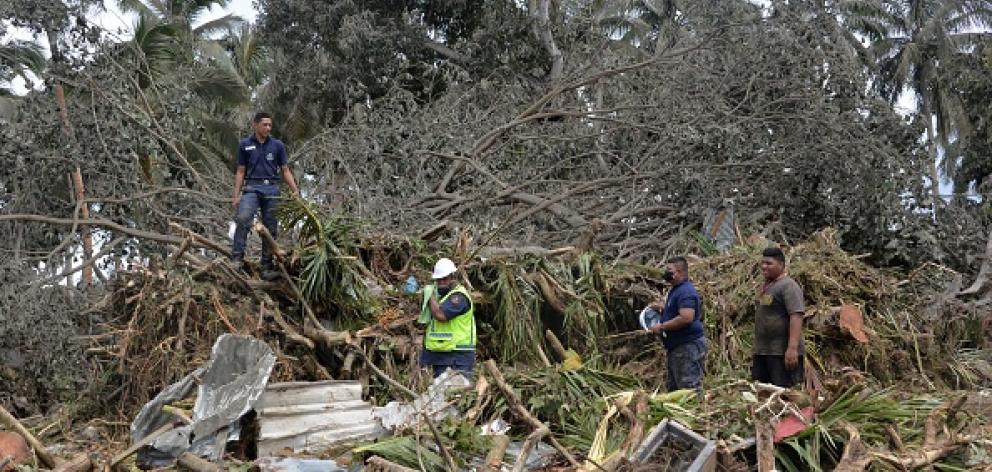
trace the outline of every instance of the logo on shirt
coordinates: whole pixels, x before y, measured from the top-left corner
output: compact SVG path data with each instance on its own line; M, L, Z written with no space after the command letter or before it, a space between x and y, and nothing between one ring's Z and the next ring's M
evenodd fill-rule
M266 160L270 161L274 160L274 156L272 153L268 153L266 156Z
M253 146L248 146L244 148L245 150L246 151L250 151L256 149L256 146L252 145Z

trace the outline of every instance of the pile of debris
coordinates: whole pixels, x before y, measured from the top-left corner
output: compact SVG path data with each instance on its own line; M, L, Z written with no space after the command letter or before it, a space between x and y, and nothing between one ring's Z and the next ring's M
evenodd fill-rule
M692 260L690 273L705 300L705 325L711 342L705 398L690 392L657 393L664 381L663 349L639 328L634 313L659 295L660 271L654 267L608 262L594 254L573 249L514 251L478 247L462 234L452 244L360 239L349 221L329 218L303 206L287 214L300 245L275 251L283 279L267 283L233 270L222 257L208 261L199 246L221 253L224 248L186 231L183 245L166 261L117 273L105 296L90 309L105 321L100 332L86 338L99 370L86 411L102 411L101 418L62 418L54 429L30 431L9 414L4 424L28 439L46 468L61 466L36 438L61 433L60 455L83 452L73 463L158 466L178 463L193 470L218 470L219 465L253 464L264 470L343 470L363 463L367 470L519 470L565 466L577 470L712 470L717 464L732 471L777 464L787 470L862 470L870 464L904 469L933 464L988 465L988 415L965 414L962 405L987 409L992 370L982 349L987 335L972 317L942 314L944 322L935 324L925 315L954 307L938 304L944 289L914 272L902 277L873 269L840 248L830 230L789 250L791 275L804 287L809 305L806 394L747 382L758 255L767 242L756 237L722 253ZM443 252L461 263L463 282L473 290L479 334L479 364L473 384L456 374L433 380L415 364L423 332L415 322L420 300L408 278L424 279L431 261ZM98 435L82 434L85 428L98 428Z

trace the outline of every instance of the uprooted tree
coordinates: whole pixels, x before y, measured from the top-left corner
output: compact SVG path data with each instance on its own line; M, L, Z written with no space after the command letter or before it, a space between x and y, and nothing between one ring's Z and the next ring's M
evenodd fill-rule
M895 112L875 58L860 40L883 41L894 34L895 2L878 2L878 10L850 10L845 2L792 2L761 7L735 0L705 3L565 1L326 2L262 0L258 24L234 27L220 40L190 22L195 11L140 12L132 40L115 40L83 21L86 2L40 2L34 10L0 6L2 16L44 35L54 53L36 91L9 100L17 107L0 118L0 236L5 242L3 320L0 378L17 386L4 401L29 411L78 396L96 396L104 409L152 394L151 380L176 377L203 358L206 338L228 330L270 337L283 355L305 359L299 365L281 361L277 376L313 378L354 374L373 352L354 349L345 335L376 319L392 335L387 305L413 309L409 297L382 296L381 290L424 268L441 252L455 254L489 298L485 331L487 355L528 365L549 363L542 325L551 328L582 354L603 351L606 333L632 329L627 313L656 293L651 265L674 253L714 251L701 226L709 211L732 207L741 240L753 234L787 245L810 240L829 226L830 251L809 259L847 274L813 282L873 280L853 301L824 288L821 309L858 301L879 317L900 369L943 381L970 372L926 359L927 348L949 360L978 345L991 294L992 244L987 200L976 193L933 202L933 139L921 141L927 118ZM261 284L225 267L234 147L256 108L272 110L309 205L289 206L290 228L280 239L288 283ZM709 259L699 267L732 282L712 291L713 324L727 353L738 353L750 270L740 254ZM984 107L963 110L976 125L966 140L945 139L943 152L960 156L956 188L986 189ZM985 49L962 43L944 81L978 104L990 80ZM922 283L919 271L899 282L864 268L862 261L898 269L922 267L933 284ZM72 353L56 362L8 354L20 349ZM930 323L925 314L950 316L957 322L923 334L923 355L917 336ZM42 362L52 371L41 380L25 378L26 363ZM879 352L866 349L839 361L861 363ZM729 354L714 361L734 371L742 360ZM59 336L31 337L37 325L49 326ZM937 346L934 336L961 341L958 346ZM96 282L78 278L93 267Z

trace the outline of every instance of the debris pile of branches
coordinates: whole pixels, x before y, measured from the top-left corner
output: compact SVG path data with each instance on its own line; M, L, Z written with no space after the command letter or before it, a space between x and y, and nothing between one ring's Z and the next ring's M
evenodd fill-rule
M177 235L160 235L159 242L176 246L170 257L120 269L87 313L100 321L84 339L103 385L88 397L98 415L124 420L163 387L190 373L208 358L215 339L225 333L252 335L270 346L277 357L271 381L359 380L365 397L375 405L424 389L430 378L416 365L423 329L415 323L421 300L408 279L428 280L431 263L442 253L458 261L461 280L473 293L479 330L479 359L494 359L478 370L475 388L452 400L466 415L420 432L355 452L417 469L423 463L466 466L499 446L498 437L509 435L523 440L514 451L495 454L500 463L507 454L520 466L545 446L549 462L591 469L620 467L654 424L669 418L730 445L748 437L764 422L775 424L796 410L755 395L754 387L743 381L749 361L755 294L760 283L759 253L769 242L755 237L725 252L691 260L690 274L704 298L706 328L711 344L704 402L690 392L658 394L664 375L663 348L638 326L634 313L663 292L659 268L607 261L599 255L570 248L518 251L478 246L463 232L450 244L361 236L357 222L329 214L298 200L283 206L284 224L293 230L297 245L279 245L261 226L255 229L274 245L279 280L262 281L228 264L221 245L176 226ZM850 444L862 444L871 461L894 464L909 457L925 466L977 438L964 430L930 440L918 421L936 411L940 401L873 389L843 390L831 385L832 378L867 386L907 381L907 385L975 388L989 383L982 333L968 316L946 317L941 324L930 323L927 314L938 306L944 316L957 305L939 303L945 289L921 278L928 268L901 277L872 268L841 249L830 229L788 250L791 274L805 290L808 305L807 356L810 391L823 393L823 401L810 401L816 415L774 451L787 469L828 468L845 462ZM948 414L948 428L974 428L980 423ZM479 432L502 420L510 430L484 436ZM773 403L779 408L771 416L753 413ZM897 439L874 423L889 424L900 433Z

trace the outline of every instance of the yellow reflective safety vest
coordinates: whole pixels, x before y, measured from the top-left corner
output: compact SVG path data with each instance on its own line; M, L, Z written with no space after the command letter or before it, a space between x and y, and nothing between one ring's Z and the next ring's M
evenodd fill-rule
M438 321L432 316L425 335L425 349L434 352L469 351L476 350L476 328L474 318L474 304L467 290L463 286L458 285L444 296L438 303L442 303L455 293L459 293L465 296L469 304L469 308L467 312L448 321Z

